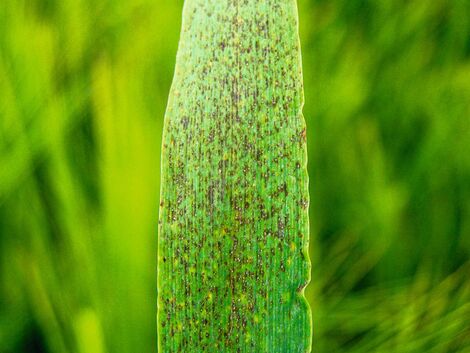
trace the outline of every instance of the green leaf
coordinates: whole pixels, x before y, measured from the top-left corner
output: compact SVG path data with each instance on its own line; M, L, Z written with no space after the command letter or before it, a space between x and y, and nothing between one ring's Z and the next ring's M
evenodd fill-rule
M160 223L158 251L158 331L160 352L310 352L311 316L303 291L309 280L310 264L307 253L308 241L308 184L305 122L302 115L303 95L297 8L294 0L187 0L184 8L182 29L173 84L170 93L163 133Z

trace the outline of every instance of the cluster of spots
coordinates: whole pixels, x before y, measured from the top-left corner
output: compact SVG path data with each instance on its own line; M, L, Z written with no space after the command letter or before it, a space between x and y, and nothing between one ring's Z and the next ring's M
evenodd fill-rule
M310 344L310 312L302 292L309 279L309 262L306 252L308 237L308 179L306 169L305 123L301 112L303 99L299 42L297 28L297 12L295 0L187 0L184 8L183 26L174 79L165 120L163 144L158 271L158 320L159 352L179 352L308 352Z

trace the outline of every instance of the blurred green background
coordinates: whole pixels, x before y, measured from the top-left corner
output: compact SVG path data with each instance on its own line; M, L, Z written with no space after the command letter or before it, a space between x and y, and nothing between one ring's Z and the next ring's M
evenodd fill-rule
M161 125L174 66L180 23L182 0L0 0L0 352L156 353L156 253ZM466 0L299 0L306 103L304 111L308 127L310 189L312 282L307 291L314 315L314 352L470 352L470 2Z

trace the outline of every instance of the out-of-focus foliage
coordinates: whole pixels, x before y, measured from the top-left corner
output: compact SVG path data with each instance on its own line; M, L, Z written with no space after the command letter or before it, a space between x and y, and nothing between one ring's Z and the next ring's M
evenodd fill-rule
M304 108L309 134L313 272L309 295L313 303L314 321L314 347L320 352L470 352L470 121L470 2L463 0L440 1L401 0L361 1L302 1L301 14L306 103Z
M155 352L156 242L161 125L174 65L182 2L173 0L1 0L0 5L0 353L27 352L130 353ZM312 283L306 291L314 309L314 352L470 352L470 43L470 3L465 0L380 0L299 0L308 132L311 191L311 255L313 262Z

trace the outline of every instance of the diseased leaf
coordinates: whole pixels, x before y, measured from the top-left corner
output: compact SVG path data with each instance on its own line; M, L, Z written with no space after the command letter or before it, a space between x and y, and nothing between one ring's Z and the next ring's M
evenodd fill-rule
M310 265L307 254L308 234L308 178L306 168L306 136L305 123L301 112L303 100L297 9L295 0L187 0L184 9L182 30L174 78L165 118L162 155L162 177L158 265L158 331L160 352L306 352L310 350L311 328L310 310L302 291L309 280Z

